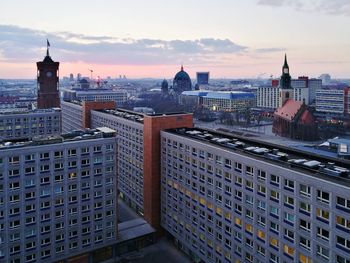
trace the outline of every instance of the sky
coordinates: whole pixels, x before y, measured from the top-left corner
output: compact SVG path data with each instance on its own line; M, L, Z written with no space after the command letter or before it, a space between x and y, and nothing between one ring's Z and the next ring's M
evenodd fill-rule
M0 78L36 78L36 62L42 60L46 53L46 38L50 43L50 54L53 60L60 62L60 76L80 73L85 76L90 76L89 69L93 69L94 75L103 77L125 75L129 78L172 78L183 63L185 71L194 79L197 71L210 71L211 78L233 78L280 77L285 52L287 55L292 77L304 75L316 77L323 73L328 73L335 78L350 78L350 0L179 0L175 1L155 0L102 0L98 1L84 0L66 0L54 1L34 0L30 1L16 0L4 0L1 4L0 27Z

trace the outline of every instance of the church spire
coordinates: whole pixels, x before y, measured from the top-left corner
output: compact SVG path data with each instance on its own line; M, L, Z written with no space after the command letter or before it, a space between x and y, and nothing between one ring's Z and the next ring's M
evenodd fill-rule
M283 68L289 68L287 61L287 56L285 52L285 58Z

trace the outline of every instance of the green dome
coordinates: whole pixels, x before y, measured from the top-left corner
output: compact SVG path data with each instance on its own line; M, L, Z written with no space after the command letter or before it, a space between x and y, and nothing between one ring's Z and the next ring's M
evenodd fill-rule
M183 70L183 66L181 66L181 70L175 75L173 82L173 88L176 93L180 94L184 91L193 89L192 88L192 83L188 73Z

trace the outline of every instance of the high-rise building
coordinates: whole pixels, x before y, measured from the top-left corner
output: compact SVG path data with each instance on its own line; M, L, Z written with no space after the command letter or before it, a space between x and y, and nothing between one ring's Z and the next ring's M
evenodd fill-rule
M100 249L115 244L117 236L117 185L115 157L116 153L116 144L115 131L107 128L101 128L96 130L82 131L23 142L1 143L0 148L0 262L66 262L68 258L73 258L71 262L79 258L79 262L92 262L95 256L101 254ZM109 253L113 250L104 249L102 253Z
M149 223L158 230L160 230L160 149L160 133L163 129L183 127L193 127L193 121L192 114L179 113L175 114L169 114L149 115L118 109L116 110L91 110L91 127L106 126L116 130L117 134L118 148L117 162L119 182L119 188L120 196Z
M170 128L189 127L193 127L193 121L192 114L181 113L167 114L153 114L149 115L116 108L114 102L83 102L82 104L63 101L62 106L63 131L67 131L70 129L93 128L105 126L115 130L118 142L117 161L120 195L127 203L131 207L139 214L143 216L145 220L158 230L160 229L160 166L159 138L161 130Z
M197 72L196 74L197 80L197 84L202 85L208 85L209 83L209 74L210 76L209 72Z
M38 93L37 102L37 107L40 109L45 109L49 108L60 107L59 88L59 62L54 62L50 56L49 51L49 43L48 43L46 56L43 61L37 62L37 95Z
M69 79L72 83L74 81L74 77L73 73L70 73L70 78Z
M0 141L11 140L16 140L31 139L34 137L39 136L58 135L62 132L61 119L61 110L58 108L53 108L51 109L39 109L31 111L19 111L14 110L10 112L8 111L0 114Z
M195 128L197 129L174 129L161 132L161 224L181 249L191 256L195 262L233 262L237 263L250 262L346 262L350 257L349 218L350 208L349 160L330 157L321 157L316 153L306 153L285 147L280 147L261 141Z
M91 127L90 122L91 124L91 110L105 110L109 109L112 110L116 108L116 105L115 101L82 101L84 102L78 101L61 101L62 115L62 131L65 133L70 132L76 130L86 129Z

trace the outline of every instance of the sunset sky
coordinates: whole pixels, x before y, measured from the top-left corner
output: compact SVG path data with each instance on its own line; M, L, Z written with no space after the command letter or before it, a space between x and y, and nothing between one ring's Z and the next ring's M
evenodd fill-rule
M285 52L287 53L292 77L303 75L317 77L323 73L330 73L334 78L350 77L350 0L179 0L175 1L157 0L110 0L92 1L70 0L50 1L36 0L30 1L6 0L1 2L0 29L0 78L34 78L36 74L36 61L43 60L46 50L46 38L50 40L51 47L50 51L52 59L60 62L60 76L79 73L88 77L90 68L100 77L125 75L130 78L172 78L182 64L193 79L196 71L210 71L212 78L231 78L280 76Z

